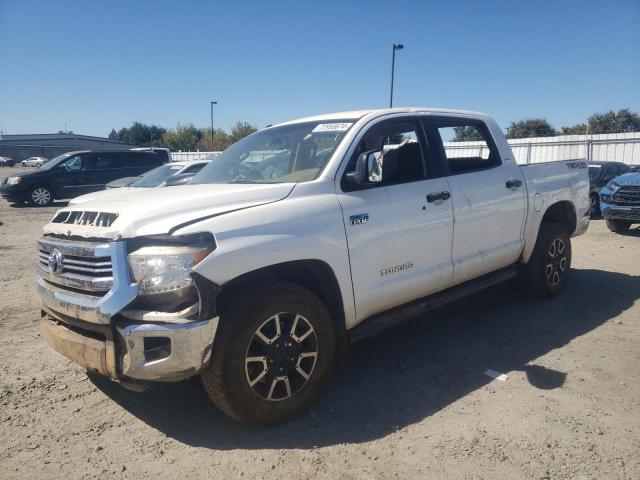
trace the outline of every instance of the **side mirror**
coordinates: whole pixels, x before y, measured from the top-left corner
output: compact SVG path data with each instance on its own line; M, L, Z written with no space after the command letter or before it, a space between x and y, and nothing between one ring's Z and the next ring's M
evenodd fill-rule
M383 151L369 151L361 153L357 158L355 171L347 173L346 177L351 184L355 185L359 185L380 183L382 180Z
M185 173L181 174L174 175L168 178L165 182L165 186L172 186L183 185L188 184L191 180L195 173Z

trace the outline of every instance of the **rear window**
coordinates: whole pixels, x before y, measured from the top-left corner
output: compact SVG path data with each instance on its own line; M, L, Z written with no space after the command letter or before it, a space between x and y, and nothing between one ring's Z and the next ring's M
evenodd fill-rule
M464 119L438 120L433 121L443 143L446 160L451 174L465 173L494 167L500 164L499 156L487 130L482 123Z

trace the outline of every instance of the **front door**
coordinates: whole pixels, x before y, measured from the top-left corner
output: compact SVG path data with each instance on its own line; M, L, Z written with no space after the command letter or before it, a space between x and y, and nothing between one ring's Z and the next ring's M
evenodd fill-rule
M90 154L83 153L69 157L55 167L52 182L56 191L55 196L58 199L69 199L86 193L85 185L86 181L86 170L88 167Z
M366 151L382 152L378 180L357 190L345 181L344 175L338 189L338 196L343 212L348 244L357 320L361 321L374 314L445 288L452 277L451 249L452 235L452 202L447 198L449 187L446 177L433 178L436 170L431 168L429 149L420 124L416 118L403 117L399 119L384 120L373 125L362 135L345 171L345 175L354 170L357 156Z

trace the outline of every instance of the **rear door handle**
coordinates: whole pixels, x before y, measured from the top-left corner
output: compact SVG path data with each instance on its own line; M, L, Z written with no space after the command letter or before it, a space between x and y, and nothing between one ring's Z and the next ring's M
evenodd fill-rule
M447 200L451 197L450 192L446 191L443 191L435 193L431 193L426 196L427 202L432 203L438 200Z
M516 188L522 186L522 181L518 179L510 179L505 182L506 188L510 189L511 188Z

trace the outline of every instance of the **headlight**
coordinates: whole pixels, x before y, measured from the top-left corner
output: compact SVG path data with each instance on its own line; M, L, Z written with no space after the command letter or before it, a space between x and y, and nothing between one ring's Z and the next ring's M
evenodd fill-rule
M21 182L21 177L9 177L7 181L7 184L10 185L15 185Z
M610 190L615 192L617 190L622 186L616 183L616 182L612 180L607 183L606 188Z
M129 260L132 276L139 286L139 291L141 295L176 291L193 286L193 281L190 275L192 269L212 252L216 246L213 242L207 242L198 244L180 245L154 246L143 246L129 255Z

